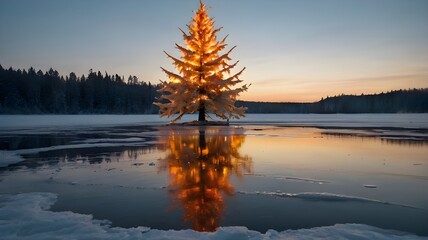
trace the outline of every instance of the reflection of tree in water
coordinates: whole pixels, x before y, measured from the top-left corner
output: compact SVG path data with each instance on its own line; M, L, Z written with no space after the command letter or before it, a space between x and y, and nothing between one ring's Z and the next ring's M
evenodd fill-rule
M166 146L169 153L162 162L161 169L168 171L170 178L171 193L174 199L180 201L184 210L184 220L192 222L193 228L198 231L213 231L217 228L220 217L224 207L224 203L222 194L233 195L234 191L233 185L229 182L229 178L233 173L238 176L242 176L243 172L252 172L252 165L251 158L247 156L243 156L239 153L239 149L246 138L242 133L239 136L239 130L229 129L226 135L220 133L220 128L203 130L193 129L189 132L185 132L176 130L171 131L166 140Z

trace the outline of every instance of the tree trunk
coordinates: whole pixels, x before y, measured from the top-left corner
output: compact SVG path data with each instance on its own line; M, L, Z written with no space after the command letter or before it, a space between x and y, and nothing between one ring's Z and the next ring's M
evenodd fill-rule
M200 103L199 110L198 108L199 112L198 121L206 121L205 114L206 116L206 111L205 107L203 103Z

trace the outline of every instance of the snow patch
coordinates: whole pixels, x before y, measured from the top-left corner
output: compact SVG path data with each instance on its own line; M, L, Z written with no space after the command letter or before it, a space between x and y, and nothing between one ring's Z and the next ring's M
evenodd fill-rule
M241 119L232 121L231 124L256 125L261 123L264 125L269 125L296 126L329 127L354 127L377 128L415 128L428 129L428 114L424 113L425 114L246 114L246 117Z
M151 125L164 124L168 122L168 119L162 119L157 115L98 115L92 114L94 115L3 115L0 119L0 129L19 129L26 128L30 129L39 128L60 128L64 127L68 128L73 127L87 127L110 126L139 125Z
M261 124L266 125L303 126L328 127L387 127L410 128L417 128L428 129L428 114L423 114L246 114L245 118L231 121L231 125L257 125ZM94 114L92 115L3 115L0 119L0 130L21 129L50 128L63 128L112 126L137 125L160 125L168 123L169 119L159 117L159 115L98 115ZM183 116L183 122L196 120L197 116L192 114Z
M72 212L53 212L48 210L56 201L58 195L51 193L36 193L26 193L14 195L0 195L0 214L1 218L0 223L0 238L3 239L135 239L142 238L142 233L150 228L141 227L127 229L110 227L108 221L104 221L96 220L90 215L77 214Z
M4 151L0 150L0 167L5 167L9 165L23 161L22 157L17 154L16 152L8 151Z
M15 195L0 195L0 239L108 239L202 239L297 239L376 239L426 239L428 238L392 230L386 230L362 224L337 224L333 226L319 227L309 229L289 230L280 232L273 230L269 230L265 233L249 230L245 227L240 226L234 227L221 227L213 233L201 232L190 230L157 230L146 227L127 228L111 227L109 221L94 219L91 215L87 215L70 212L53 212L48 209L57 201L57 195L52 193L33 192L35 193L23 193Z

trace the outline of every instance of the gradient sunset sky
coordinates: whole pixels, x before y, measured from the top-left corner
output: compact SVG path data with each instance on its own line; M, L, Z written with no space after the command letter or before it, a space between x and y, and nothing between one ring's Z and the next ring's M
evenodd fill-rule
M228 34L228 47L238 46L231 55L233 60L240 60L238 67L247 67L241 78L252 85L248 92L240 96L243 100L266 101L299 101L306 102L317 101L322 97L340 94L376 93L389 90L428 87L428 0L253 0L205 0L210 16L215 18L216 27L224 27L217 36L221 38ZM160 66L173 71L173 65L161 51L165 50L175 56L181 56L173 43L184 43L178 27L185 30L199 4L199 0L139 0L127 1L105 0L12 0L0 0L0 63L3 67L26 68L32 67L46 71L51 67L64 75L74 72L80 75L88 73L89 69L126 76L135 75L141 80L156 83L167 78L161 70Z

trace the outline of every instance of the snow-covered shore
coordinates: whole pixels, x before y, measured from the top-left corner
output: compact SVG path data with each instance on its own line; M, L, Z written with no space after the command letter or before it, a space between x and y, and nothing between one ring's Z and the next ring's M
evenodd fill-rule
M231 120L231 125L272 125L295 126L332 127L364 127L409 128L417 128L428 129L428 114L247 114L247 116L239 120ZM13 129L26 129L60 127L83 127L106 126L137 125L156 125L167 124L171 119L161 118L157 115L2 115L0 118L0 130ZM181 121L184 122L196 120L196 115L185 115Z

